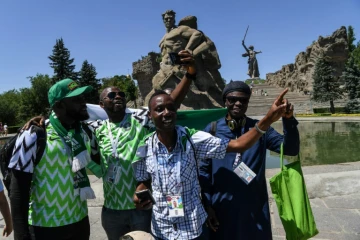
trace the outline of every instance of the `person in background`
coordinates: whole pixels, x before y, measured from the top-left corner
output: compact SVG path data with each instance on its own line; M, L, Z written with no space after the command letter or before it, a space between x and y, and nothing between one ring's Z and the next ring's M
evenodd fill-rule
M293 116L294 106L287 102L288 109L282 114L282 119L284 135L282 135L270 126L254 145L246 151L227 153L223 159L219 160L219 158L207 159L201 162L200 173L201 185L205 194L204 202L210 219L210 227L214 230L210 232L211 239L223 240L224 239L240 239L244 240L257 239L265 240L272 239L270 216L265 174L266 164L266 152L269 150L279 153L281 144L284 143L284 154L294 156L298 154L300 142L299 137L299 133L297 128L298 122ZM208 125L204 130L219 138L237 139L255 128L258 120L247 117L246 113L251 95L250 87L242 81L234 81L227 84L223 91L223 99L228 112L224 117ZM243 169L250 168L244 172L246 178L239 176L239 167Z
M4 129L4 133L5 137L7 137L8 131L8 127L6 122L3 127Z

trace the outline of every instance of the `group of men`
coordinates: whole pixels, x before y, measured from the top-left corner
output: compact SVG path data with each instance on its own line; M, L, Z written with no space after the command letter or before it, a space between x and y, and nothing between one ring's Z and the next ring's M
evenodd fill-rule
M85 168L91 160L100 165L105 199L101 217L101 222L109 240L116 240L132 231L150 232L155 239L272 239L265 176L266 148L278 152L280 144L284 142L284 154L297 155L300 147L296 121L293 117L293 107L284 97L286 89L279 95L264 118L258 121L245 116L251 93L250 88L239 80L228 84L222 93L228 112L222 119L208 125L203 132L176 125L176 113L192 82L196 80L196 69L192 55L184 50L179 52L186 73L181 81L170 94L158 90L149 100L147 113L129 111L126 107L126 94L116 87L105 88L100 96L100 106L107 113L108 119L84 123L89 117L84 96L92 88L87 86L80 87L70 79L59 81L50 88L48 95L52 110L49 120L44 123L44 131L35 131L35 125L19 134L10 163L11 175L10 198L15 240L70 239L89 239L90 235L87 200L95 198ZM283 118L284 137L269 126L281 117ZM135 192L150 189L155 202L138 198ZM40 141L46 141L45 147L39 149Z

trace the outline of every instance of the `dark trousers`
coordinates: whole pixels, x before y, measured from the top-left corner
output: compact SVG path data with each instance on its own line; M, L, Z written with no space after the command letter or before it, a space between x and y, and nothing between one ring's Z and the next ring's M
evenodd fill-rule
M30 232L32 240L89 240L90 236L90 227L88 215L80 221L72 224L59 227L46 227L30 226Z
M138 210L134 209L128 210L114 210L103 207L101 217L102 225L106 233L109 240L119 240L119 238L127 233L134 231L141 231L150 232L151 222L151 218L152 210Z

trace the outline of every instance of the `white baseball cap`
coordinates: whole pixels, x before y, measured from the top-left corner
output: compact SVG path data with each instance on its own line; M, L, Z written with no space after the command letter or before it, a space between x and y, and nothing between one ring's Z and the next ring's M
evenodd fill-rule
M143 231L132 231L134 232L130 232L124 235L125 236L129 236L133 238L135 240L155 240L151 234ZM122 238L123 237L119 238L122 239Z

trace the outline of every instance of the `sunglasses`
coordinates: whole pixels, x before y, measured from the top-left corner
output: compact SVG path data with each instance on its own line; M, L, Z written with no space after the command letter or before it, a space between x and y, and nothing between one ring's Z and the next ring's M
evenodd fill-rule
M232 105L239 101L242 104L248 104L249 102L249 98L236 97L232 97L228 96L230 97L226 97L227 100L230 105Z
M125 98L126 96L124 92L109 92L106 97L111 100L114 100L116 96L117 95L118 95L122 98Z

